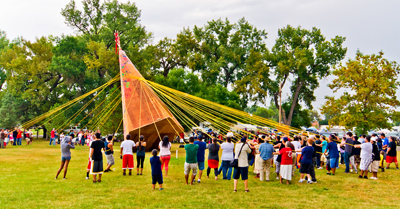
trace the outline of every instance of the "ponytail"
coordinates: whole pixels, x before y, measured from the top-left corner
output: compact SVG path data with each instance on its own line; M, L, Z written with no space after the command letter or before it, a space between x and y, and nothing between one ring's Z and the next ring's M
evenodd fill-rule
M144 139L144 137L142 134L139 139L139 150L142 151L143 151L143 145L142 147L141 143Z

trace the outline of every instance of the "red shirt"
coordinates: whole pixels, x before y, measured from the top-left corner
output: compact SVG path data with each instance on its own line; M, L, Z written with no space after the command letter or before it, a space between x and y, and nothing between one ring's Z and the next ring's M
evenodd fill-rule
M291 165L293 164L292 159L292 152L291 148L284 148L279 151L279 152L281 155L281 165Z
M55 138L55 131L52 130L51 133L51 138Z
M17 138L22 138L22 131L19 130L18 133Z

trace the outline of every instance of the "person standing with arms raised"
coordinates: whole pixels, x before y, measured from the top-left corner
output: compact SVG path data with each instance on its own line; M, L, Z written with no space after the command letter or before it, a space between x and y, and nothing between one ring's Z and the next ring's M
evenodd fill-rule
M142 175L143 171L143 167L145 156L145 152L146 142L144 142L144 137L142 134L139 139L139 142L136 143L137 151L136 155L137 159L137 175L138 175ZM141 170L140 169L140 174L139 173L139 166Z
M93 183L96 183L96 178L98 174L99 176L97 182L101 182L101 178L103 173L103 165L102 150L105 151L105 147L104 142L100 140L101 136L99 133L96 133L96 137L95 141L93 141L90 147L90 157L92 161L91 166L91 173L93 176Z
M120 158L123 160L122 163L123 174L125 177L126 173L126 169L129 169L129 175L132 175L132 169L134 169L133 150L132 152L134 146L136 146L134 142L131 139L131 135L127 134L126 139L122 142L120 146L121 147ZM100 133L96 133L96 135L98 134Z
M194 139L195 138L191 137L189 139L189 144L187 144L185 145L186 157L184 166L184 170L186 185L188 185L188 182L190 171L192 171L192 174L190 184L193 185L193 183L197 174L197 169L198 165L197 160L197 154L199 147L199 145L194 144Z
M113 171L109 168L111 168L111 166L115 164L114 158L113 155L113 136L111 135L109 135L105 142L105 153L107 161L107 169L106 167L105 172ZM85 144L81 145L84 146L84 145Z
M197 139L198 140L194 142L194 144L199 146L197 153L197 160L199 172L198 184L199 183L201 182L202 173L205 168L205 151L207 147L207 145L206 143L202 141L202 135L199 135Z
M261 166L260 171L260 181L264 181L264 172L266 181L269 181L270 169L270 168L272 164L273 153L274 151L273 145L269 144L269 138L266 138L266 142L261 144L259 148L260 156L260 162L259 162Z
M55 179L57 179L60 173L64 168L64 175L63 179L66 179L66 176L69 163L71 159L71 153L70 149L75 149L75 147L73 143L71 141L69 136L66 136L64 140L61 143L61 151L62 155L61 160L61 165L57 172Z
M168 168L169 162L171 158L171 153L170 148L171 150L171 143L169 142L169 138L166 134L166 136L164 136L162 141L159 144L160 153L160 157L162 161L161 170L163 170L165 166L165 177L167 177L168 173Z
M245 192L249 192L248 185L248 165L249 167L248 158L248 153L251 153L251 149L249 144L246 141L246 137L243 137L240 143L236 144L235 153L235 158L233 159L237 159L238 163L234 170L234 176L233 174L234 182L234 192L237 192L237 187L238 179L241 177L244 182L245 188Z

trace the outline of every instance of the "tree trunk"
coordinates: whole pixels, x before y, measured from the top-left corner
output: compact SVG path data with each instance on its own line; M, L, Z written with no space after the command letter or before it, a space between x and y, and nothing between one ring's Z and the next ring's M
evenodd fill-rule
M300 81L300 78L298 78L296 84L297 84L296 91L293 97L291 108L289 112L288 118L286 119L285 124L290 126L291 125L291 121L293 117L293 113L295 108L297 104L298 97L300 92L300 90L303 84L303 81Z
M46 139L47 137L47 130L45 126L43 126L43 138Z

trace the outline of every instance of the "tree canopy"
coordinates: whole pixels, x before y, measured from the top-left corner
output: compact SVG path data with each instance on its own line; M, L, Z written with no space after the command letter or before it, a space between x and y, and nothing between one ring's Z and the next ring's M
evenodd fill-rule
M400 106L400 102L397 98L396 91L400 83L398 80L398 75L400 68L397 63L393 61L389 61L383 57L383 51L378 54L365 55L358 51L355 60L348 60L345 65L340 64L333 72L336 77L331 84L328 85L334 92L343 91L343 95L337 98L330 96L326 96L327 101L322 109L322 113L332 115L331 123L335 123L349 128L356 127L358 133L366 133L371 130L386 128L391 129L392 123L388 120L397 121L400 115L396 109Z

